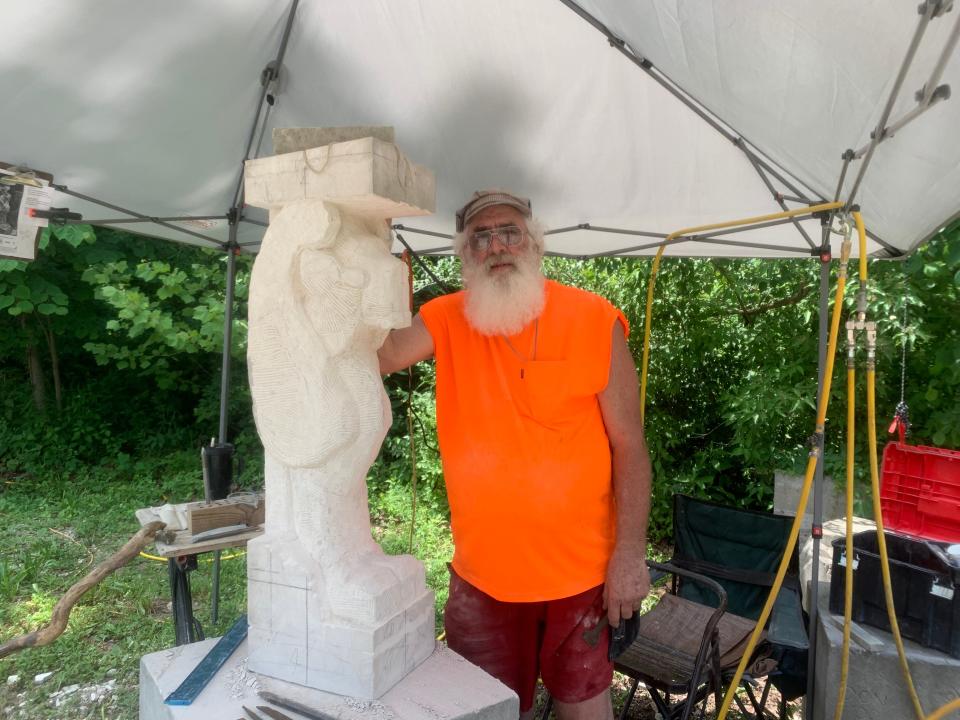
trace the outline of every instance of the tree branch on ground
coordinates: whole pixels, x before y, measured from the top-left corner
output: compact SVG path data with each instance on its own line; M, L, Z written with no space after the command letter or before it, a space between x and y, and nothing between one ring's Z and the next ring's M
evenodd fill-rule
M50 622L38 630L14 638L0 645L0 659L24 648L48 645L65 631L72 609L84 594L108 576L131 561L148 544L152 541L157 532L166 525L160 521L154 521L145 526L127 541L121 549L99 564L82 579L73 585L57 603L52 612Z

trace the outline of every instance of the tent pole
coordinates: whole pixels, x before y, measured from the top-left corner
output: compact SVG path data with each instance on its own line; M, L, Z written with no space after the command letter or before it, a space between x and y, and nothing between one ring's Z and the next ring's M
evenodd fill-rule
M883 137L886 125L921 40L930 21L940 6L939 2L923 2L919 8L920 18L887 100L876 127L871 136L871 140L864 152L863 159L847 200L847 207L852 206L864 176L877 146Z
M224 316L224 327L220 399L218 445L225 445L227 441L228 419L228 403L230 391L230 368L232 341L233 314L236 268L237 242L237 220L235 211L230 213L229 238L227 246L227 271ZM219 596L221 552L217 550L214 554L213 563L211 595L211 620L215 625L218 621L219 607Z
M227 443L228 415L227 410L230 387L230 363L232 340L233 312L236 266L236 248L237 224L236 220L232 219L229 228L229 239L227 247L227 268L224 323L222 359L221 389L218 440L220 444Z
M100 206L130 215L143 221L154 223L172 230L204 240L217 247L223 247L223 243L215 238L200 234L179 226L169 224L161 219L148 216L122 207L69 189L66 185L58 184L49 185L57 191Z
M811 581L809 599L807 691L804 704L806 720L810 720L813 716L817 643L817 631L819 592L819 557L822 532L824 458L825 434L817 434L818 456L814 479L811 537L812 545ZM830 247L826 242L821 249L820 262L818 367L818 380L817 403L819 407L824 386L824 377L828 339L830 260ZM829 237L829 228L825 232L825 237Z
M222 446L227 441L227 421L230 386L230 363L232 340L233 312L236 266L236 256L240 247L237 241L238 224L242 217L244 189L243 163L249 158L261 119L265 129L266 115L275 100L269 89L278 80L299 0L292 0L276 58L265 67L261 74L261 92L245 149L231 209L226 213L229 224L229 238L225 249L228 253L224 323L219 426L218 440ZM211 595L211 618L213 623L218 622L220 565L220 550L214 553Z
M761 167L760 167L751 153L746 153L747 157L755 171L758 175L783 212L788 210L783 194L777 191ZM811 249L815 248L816 246L812 239L796 218L789 218ZM737 141L738 146L743 143Z
M611 46L630 60L703 120L731 142L738 143L740 148L749 155L753 155L755 161L791 190L795 195L804 196L802 192L783 175L792 174L782 168L783 173L779 172L772 160L768 162L752 153L745 147L746 140L736 129L717 119L705 108L658 68L647 58L640 55L625 41L617 36L598 19L572 0L558 0L606 37Z

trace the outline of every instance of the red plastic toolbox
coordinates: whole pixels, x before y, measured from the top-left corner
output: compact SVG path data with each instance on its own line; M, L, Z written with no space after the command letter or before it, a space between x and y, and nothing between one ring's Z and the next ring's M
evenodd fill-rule
M892 442L884 448L881 484L881 502L884 524L887 529L925 539L960 544L960 451Z

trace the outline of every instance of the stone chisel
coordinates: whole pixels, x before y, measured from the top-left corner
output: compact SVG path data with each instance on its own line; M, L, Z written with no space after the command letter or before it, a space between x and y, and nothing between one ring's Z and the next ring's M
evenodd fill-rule
M234 525L211 529L191 536L191 543L197 543L244 533L254 529L245 524Z
M294 720L293 718L279 711L269 707L260 705L256 708L273 720ZM263 720L261 716L256 716L261 720Z
M283 698L269 691L262 690L258 692L259 696L268 702L286 709L291 710L313 720L339 720L336 716L309 707L295 701ZM257 706L257 709L269 715L276 720L291 720L291 719L266 706Z

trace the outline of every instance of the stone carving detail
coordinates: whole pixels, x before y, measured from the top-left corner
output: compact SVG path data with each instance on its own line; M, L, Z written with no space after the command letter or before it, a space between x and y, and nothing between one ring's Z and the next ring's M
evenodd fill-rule
M250 667L258 672L324 690L368 698L380 696L433 651L433 594L426 589L423 566L412 556L386 556L371 537L365 478L391 423L390 406L379 374L376 351L391 328L409 325L405 265L389 254L389 233L384 214L368 201L360 209L321 198L295 199L271 210L272 220L253 270L250 295L248 363L256 424L266 452L266 534L250 543L248 558Z

